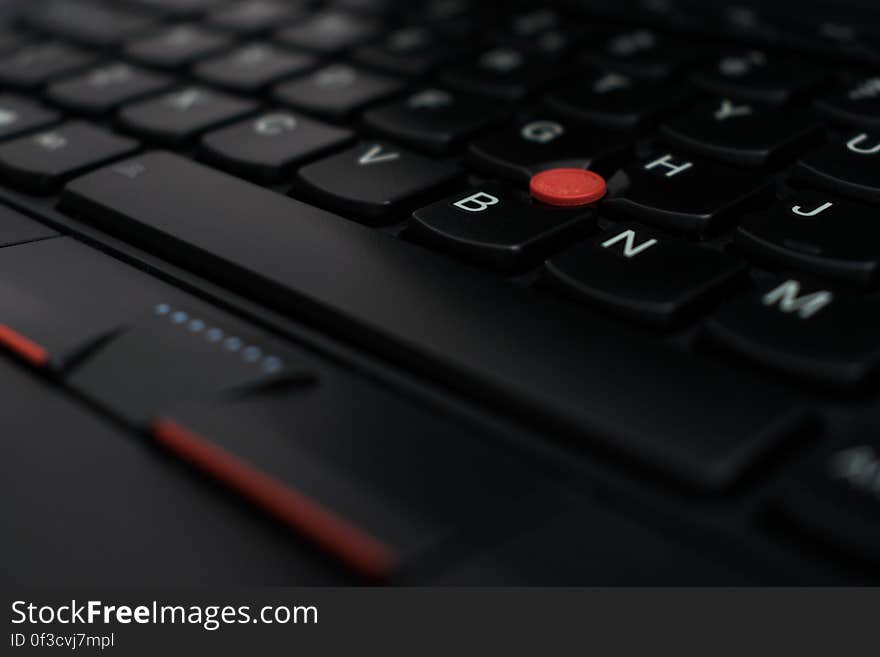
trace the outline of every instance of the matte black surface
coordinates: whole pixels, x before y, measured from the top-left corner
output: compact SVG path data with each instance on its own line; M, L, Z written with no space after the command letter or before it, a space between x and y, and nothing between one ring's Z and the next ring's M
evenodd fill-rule
M198 83L250 106L246 114L214 113L179 96L183 117L156 110L157 129L139 132L148 143L172 143L178 156L160 180L132 190L148 173L128 161L106 180L115 214L78 199L81 213L60 214L57 200L0 181L2 201L23 214L0 213L0 276L0 389L4 397L3 511L11 535L26 542L2 553L16 568L11 580L67 584L55 568L76 571L90 585L156 583L233 585L341 582L340 570L313 542L338 558L371 542L315 540L338 516L404 551L399 583L841 584L877 581L873 456L849 462L847 478L827 481L829 456L866 435L842 430L878 411L877 290L872 200L847 200L873 173L873 134L860 139L859 164L812 181L778 165L816 153L812 140L787 139L804 115L821 122L830 143L843 144L873 130L880 85L871 76L880 59L875 10L858 17L846 0L817 13L810 2L591 1L588 14L556 4L363 0L229 2L222 0L6 0L0 3L0 70L13 76L23 113L0 112L0 139L7 140L85 115L108 134L137 130L116 112L165 91ZM632 172L672 145L655 125L663 120L684 135L673 156L719 162L714 174L650 198L659 244L628 259L624 240L603 249L578 230L540 243L555 261L570 247L568 293L547 287L536 250L512 271L454 264L470 247L500 244L522 224L541 236L549 227L529 212L434 221L444 239L418 237L404 225L410 212L501 177L524 195L531 166L544 167L548 157L516 148L524 122L548 117L580 128L546 144L608 178L610 198L632 192ZM387 145L437 153L424 161L455 167L462 177L391 205L372 235L356 225L358 207L340 199L377 183L356 169L329 181L337 199L295 185L295 168L330 154L271 135L279 150L227 148L232 158L211 157L210 165L273 185L263 190L182 161L210 158L196 137L288 107L373 141L378 131L363 121L364 109L438 85L464 68L493 84L473 89L488 99L448 130L415 120ZM237 455L328 505L315 526L294 511L271 522L244 499L273 514L273 499L253 492L260 479L228 481L183 433L160 433L156 414L185 417L204 426L206 454L223 442ZM656 219L658 206L691 215L709 199L739 198L725 162L745 147L766 195L747 193L705 224ZM718 131L699 125L707 77L723 78L714 94L773 117L771 129ZM468 128L495 112L511 117L491 167L465 155L501 126ZM622 160L594 158L591 144L607 140L609 126L627 129ZM531 498L526 480L546 465L565 473L559 488ZM598 226L613 233L632 217L598 201ZM834 197L830 210L790 213L768 192L773 189L793 206ZM159 73L125 53L149 40ZM401 167L384 181L383 197L397 199L395 176L412 182L415 172ZM636 277L631 267L672 243L671 253ZM198 29L168 41L152 37L183 20ZM766 301L777 274L804 284ZM833 290L833 304L813 314L813 289ZM333 55L304 51L277 35L284 32L318 48L329 46ZM17 47L57 38L63 48L30 48L8 68ZM749 273L726 284L725 266L746 259ZM284 193L340 211L342 219L285 199ZM309 19L329 6L346 13L342 22ZM25 23L5 22L17 5L31 12ZM188 465L148 447L152 441L176 452ZM730 333L706 320L719 307ZM64 412L40 391L66 397Z
M572 491L559 490L536 498L525 511L518 511L512 536L487 546L439 573L431 582L441 585L559 586L694 585L747 585L751 583L748 575L727 564L721 559L711 559L679 543L673 538L643 524L617 515L604 508L597 498Z
M43 239L57 235L56 231L4 205L0 205L0 246L6 246Z
M516 504L519 498L547 481L547 473L525 456L492 442L492 438L432 409L416 405L373 384L337 372L324 375L316 385L290 389L279 389L220 404L179 408L164 415L313 500L387 544L395 551L400 567L449 540L466 527L471 535Z
M0 417L0 501L7 539L1 549L7 566L1 573L6 586L178 586L333 584L349 584L353 581L338 567L295 536L255 515L250 508L235 504L137 436L123 431L50 385L26 373L0 357L0 384L5 408Z
M631 335L621 326L492 282L372 231L169 154L152 153L83 177L66 188L63 207L128 236L168 257L204 271L267 302L333 324L337 331L450 382L491 398L499 396L612 447L701 486L720 487L729 484L761 453L798 426L797 401L776 387L691 356L668 352ZM192 187L213 189L212 195L192 197ZM327 276L326 271L353 271L352 276ZM645 411L631 413L634 402Z

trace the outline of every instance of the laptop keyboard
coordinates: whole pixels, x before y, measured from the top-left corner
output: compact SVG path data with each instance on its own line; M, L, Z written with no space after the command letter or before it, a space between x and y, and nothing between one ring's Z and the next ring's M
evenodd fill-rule
M545 433L581 453L593 450L697 494L740 490L766 462L791 449L758 506L816 540L877 565L880 444L864 416L878 416L877 375L880 364L880 77L880 30L819 18L792 25L740 7L679 11L670 3L575 11L443 0L402 7L393 2L246 0L48 0L0 32L0 180L31 216L47 204L78 225L89 226L342 339ZM307 385L323 377L297 349L83 244L4 206L0 214L0 344L236 491L369 578L388 578L414 545L449 523L425 479L403 524L395 528L386 500L402 489L388 472L350 474L353 463L335 464L323 485L301 463L307 447L279 447L277 433L245 446L231 428L260 425L261 412L283 424L291 410L268 399L219 404L232 391ZM608 192L599 202L562 207L530 197L528 184L538 172L559 168L586 168L603 176ZM502 466L484 490L468 480L474 498L508 496L524 464ZM355 480L388 477L373 501L345 502ZM473 446L456 445L441 457L459 463ZM312 491L320 512L297 496L297 486Z

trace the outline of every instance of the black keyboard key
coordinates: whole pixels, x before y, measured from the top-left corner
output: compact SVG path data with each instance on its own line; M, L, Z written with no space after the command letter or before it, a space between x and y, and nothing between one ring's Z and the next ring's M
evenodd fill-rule
M294 313L395 359L482 399L503 399L505 408L518 408L535 419L545 418L575 435L591 439L696 486L720 489L731 484L764 453L804 426L802 408L795 396L766 381L645 339L620 324L487 277L475 278L472 270L401 241L172 154L148 153L86 176L66 186L61 207L116 233L124 233L164 257L210 276L272 306ZM339 276L355 262L357 275ZM210 194L192 194L194 189L212 190ZM645 412L631 413L634 404ZM627 391L624 405L619 390Z
M279 85L274 89L274 97L279 102L298 109L336 120L348 118L369 104L379 102L400 91L404 87L398 79L373 73L344 64L334 64L322 68L310 74Z
M270 31L302 15L305 3L292 2L288 0L242 0L229 5L224 5L214 11L207 16L207 22L212 26L246 35L251 35Z
M698 56L697 48L692 44L680 42L649 29L628 29L612 35L594 48L590 48L584 55L584 59L599 68L645 78L660 79L669 77L676 73L690 60Z
M52 42L27 45L0 59L0 85L9 87L31 89L39 87L52 79L86 67L93 61L93 57L82 50L59 43Z
M874 130L880 129L880 76L857 78L840 89L822 96L815 101L816 109L833 121L844 125L862 127Z
M69 238L59 237L0 249L0 266L3 272L3 283L0 287L0 344L34 366L61 369L75 360L78 356L162 303L176 304L184 295L133 268Z
M373 15L380 17L400 8L398 0L330 0L329 6L351 12L364 15Z
M384 37L380 42L359 48L354 54L356 60L365 65L392 73L411 76L424 75L443 64L464 54L466 50L462 44L444 40L426 27L416 26L407 26L393 31Z
M373 19L350 13L329 10L317 13L278 32L277 37L282 44L296 48L326 54L335 54L358 46L377 37L381 29L381 24Z
M56 232L50 228L4 205L0 205L0 247L6 247L11 245L40 240L56 236Z
M125 128L145 138L164 144L178 144L193 138L199 134L222 124L231 122L257 109L255 103L200 87L188 87L161 96L124 107L119 113L119 120Z
M527 194L509 186L490 183L481 187L467 190L414 212L406 233L415 239L459 255L467 259L501 269L513 269L535 264L554 248L572 236L585 234L595 223L593 209L588 207L562 208L542 204L531 200Z
M825 276L868 285L880 280L880 226L874 208L844 199L831 194L806 190L795 192L778 201L771 209L751 217L739 226L736 235L737 243L754 254L774 264L801 268Z
M441 76L445 83L461 91L506 101L515 101L523 99L526 95L544 88L566 72L553 60L524 50L506 46L499 46L482 52L471 61L453 67Z
M805 459L780 487L774 507L799 528L825 545L851 556L855 556L874 564L880 563L880 421L874 416L850 425L841 437L817 450Z
M663 127L663 133L671 141L683 147L711 158L744 166L775 166L792 158L800 151L821 139L821 125L807 114L766 109L749 103L724 98L702 104L686 114L667 121Z
M779 58L757 50L744 51L734 51L721 55L694 71L692 78L695 84L712 93L741 100L778 105L784 104L813 89L825 80L826 74L815 67L794 59Z
M315 57L307 54L290 52L265 43L252 43L215 58L201 62L194 69L195 75L205 82L243 93L256 93L268 86L284 78L307 71L316 65Z
M310 159L314 159L353 140L354 134L347 130L331 126L300 115L285 111L266 112L253 118L205 135L201 141L201 151L206 159L234 173L265 183L280 182L290 173L292 167Z
M443 153L457 148L465 141L481 131L498 124L507 117L509 110L498 104L475 96L436 88L427 88L418 91L398 101L374 108L365 113L364 119L368 126L379 132L392 138L435 153Z
M604 307L620 315L653 325L667 326L704 308L713 301L745 271L743 261L714 250L662 235L636 224L626 224L606 231L594 238L550 259L546 264L546 272L549 282L567 294Z
M353 148L306 166L297 173L298 191L342 214L353 214L365 220L376 222L388 220L417 205L428 196L442 191L459 178L462 172L452 164L424 157L385 142L366 142Z
M617 133L597 130L576 120L544 115L538 115L532 119L501 130L471 143L468 155L470 163L483 171L521 183L527 183L534 174L550 168L588 168L602 172L610 171L622 162L629 148L629 140L627 136Z
M163 90L171 86L172 80L168 77L126 64L117 62L104 65L72 77L62 79L50 85L47 91L47 95L51 101L71 110L91 114L102 114L115 109L121 105Z
M130 0L135 4L140 5L148 9L153 10L164 16L178 18L198 16L226 4L228 0Z
M617 129L639 129L658 122L662 118L672 113L688 99L689 95L682 85L672 85L613 72L584 71L583 74L564 86L548 94L547 103L552 109L592 123Z
M48 2L41 2L32 10L26 12L24 17L27 24L38 31L45 32L61 38L79 42L90 47L113 47L134 36L147 30L155 24L152 18L142 12L89 0L52 0Z
M4 139L47 126L59 119L59 115L55 112L19 96L11 94L1 94L0 99L0 139Z
M297 382L304 383L311 379L308 365L275 340L243 323L193 300L177 304L162 302L147 310L129 326L94 349L66 380L68 384L96 404L136 427L146 429L156 414L191 402L233 397L266 385Z
M221 33L209 30L195 24L180 24L168 27L157 33L131 42L125 49L126 56L146 65L165 69L181 68L219 52L229 47L230 43L229 39Z
M533 38L548 30L561 27L565 19L558 11L550 8L537 8L519 12L512 16L504 30L514 36L521 38Z
M154 422L152 434L157 443L270 515L361 576L375 582L387 580L444 542L463 540L463 534L547 481L547 474L514 451L497 444L497 438L370 383L332 373L314 387L273 394L257 395L223 404L200 404L169 411ZM419 427L418 440L413 440L408 427ZM455 484L450 486L450 474L454 472Z
M560 13L545 7L521 13L513 17L508 26L501 31L497 38L518 48L523 48L550 57L559 57L571 51L584 35L584 30L573 26Z
M654 152L609 181L609 187L616 191L604 204L605 209L661 226L698 235L705 235L714 231L728 220L768 185L769 181L762 176L691 156L675 150L665 151L661 149Z
M115 135L89 123L74 121L39 133L18 138L0 145L0 178L4 182L37 193L49 193L56 189L63 181L89 168L97 167L111 160L125 156L137 147L137 143L130 139Z
M880 135L863 132L846 134L843 138L836 138L821 149L806 154L798 162L794 173L798 179L821 186L831 191L856 198L874 202L880 202Z
M18 48L25 44L28 39L21 31L9 29L3 26L0 26L0 54L5 54Z
M796 277L783 278L728 304L710 320L708 327L711 336L720 343L748 358L786 371L798 377L805 377L830 385L849 387L863 383L880 365L880 303L850 295L823 284Z

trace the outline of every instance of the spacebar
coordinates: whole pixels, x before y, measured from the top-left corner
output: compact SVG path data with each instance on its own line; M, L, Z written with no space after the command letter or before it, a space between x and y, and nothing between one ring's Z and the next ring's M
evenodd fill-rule
M652 343L615 322L478 273L386 235L169 153L152 151L73 180L62 193L62 210L99 225L165 258L292 315L299 317L455 388L577 438L593 440L698 486L718 488L731 484L756 458L801 424L800 404L787 392L751 376L728 370L719 364Z

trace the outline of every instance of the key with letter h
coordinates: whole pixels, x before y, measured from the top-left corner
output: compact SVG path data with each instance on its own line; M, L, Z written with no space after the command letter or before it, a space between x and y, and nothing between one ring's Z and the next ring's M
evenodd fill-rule
M700 235L708 233L748 202L766 186L766 181L760 176L673 151L660 150L634 165L612 180L608 187L617 190L604 206L609 212L689 233Z

